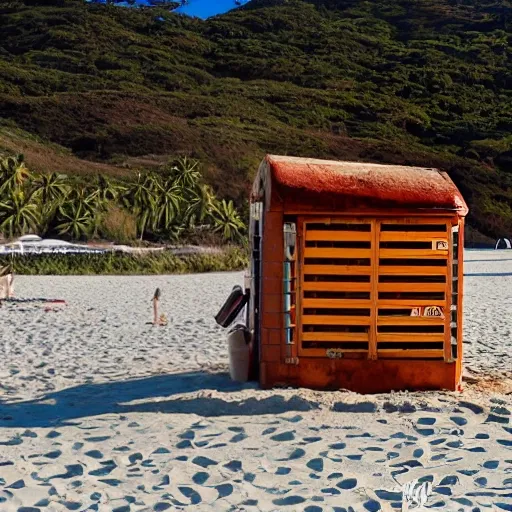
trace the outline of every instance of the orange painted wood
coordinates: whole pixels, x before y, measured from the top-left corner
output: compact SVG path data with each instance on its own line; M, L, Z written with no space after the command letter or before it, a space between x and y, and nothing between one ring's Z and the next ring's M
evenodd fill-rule
M448 251L435 250L427 249L380 249L379 257L385 259L405 259L409 258L414 259L446 259L448 255Z
M283 272L283 262L273 262L263 261L262 270L262 278L275 278L281 280Z
M271 345L280 345L284 340L284 329L266 329L268 333L267 338L267 343Z
M405 350L385 349L383 350L378 350L378 354L379 358L400 359L442 359L444 355L444 350Z
M434 300L430 299L426 300L412 299L378 299L378 307L386 309L393 307L398 307L410 308L424 306L445 306L445 300ZM446 310L444 314L447 314Z
M304 265L303 269L304 275L368 275L372 273L372 266L340 265Z
M338 359L334 360L323 357L301 357L299 367L295 367L290 372L290 365L268 364L261 370L264 375L261 384L266 389L276 386L289 385L314 389L327 390L347 389L359 393L382 393L394 390L408 390L412 391L444 389L449 390L456 390L458 386L456 367L455 363L446 363L442 360L388 359L379 359L374 361L365 359Z
M377 333L377 343L386 342L401 342L414 343L435 342L439 343L444 341L444 333Z
M302 333L302 340L305 341L332 342L366 342L369 338L368 333L361 333L339 332L309 332L307 331Z
M306 247L304 250L304 258L337 258L341 259L346 258L361 258L359 259L371 258L371 249L336 248L324 248Z
M380 234L380 242L402 242L406 241L417 242L430 242L440 240L448 240L448 232L404 232L382 231Z
M268 344L261 347L261 357L263 361L268 362L279 362L281 357L281 350L280 345L270 345Z
M444 353L444 359L447 363L452 360L451 335L451 314L452 292L453 287L452 282L452 278L453 270L452 266L453 258L453 236L451 232L451 228L447 223L447 229L450 229L449 252L448 258L447 277L445 287L445 296L446 300L445 311L445 320Z
M325 224L329 225L344 224L370 225L372 220L373 219L362 219L358 214L352 215L344 213L340 215L333 212L325 213L326 212L321 213L315 210L307 209L301 212L302 215L309 215L303 219L306 229L310 229L307 226L311 224Z
M379 246L378 242L380 234L380 223L374 219L372 222L372 253L371 262L372 266L371 283L371 291L370 298L371 302L370 319L371 323L370 326L369 335L368 358L374 361L377 357L377 328L376 321L378 309L378 279L379 271Z
M263 277L261 281L262 293L264 296L268 294L276 295L281 294L284 292L283 278L267 277Z
M441 317L431 317L409 316L379 316L377 319L377 324L382 326L395 325L427 326L436 325L443 325L446 320Z
M445 266L391 266L383 265L379 267L379 275L411 275L415 276L432 275L447 275L447 267Z
M448 212L444 211L432 210L421 213L417 212L414 208L391 208L383 210L367 206L359 208L352 208L348 207L344 209L342 215L351 218L356 217L358 222L377 217L382 218L384 223L388 224L393 223L398 223L402 224L406 223L431 224L435 222L426 222L426 220L437 221L441 218L445 218ZM321 209L307 205L302 205L293 201L287 201L286 210L286 215L318 215L319 219L330 218L329 216L338 215L341 212L334 212L333 209L329 210ZM412 214L416 216L412 219L417 222L405 222L401 219L405 219ZM279 207L284 208L283 203Z
M444 218L441 222L433 213L424 213L416 212L413 208L409 209L409 213L401 216L388 216L386 211L378 215L381 224L405 225L408 226L417 224L421 225L440 226L445 227L445 221L447 214L446 212L438 212L436 216Z
M446 292L446 283L378 283L378 292L394 292L398 293L405 292L415 292L419 293L426 292Z
M459 221L459 231L458 252L457 256L458 264L458 298L457 321L458 326L457 347L458 356L456 361L457 375L457 380L459 389L462 389L462 371L463 349L463 293L464 252L464 237L465 221L462 217Z
M282 293L272 294L268 293L262 296L262 309L264 314L274 314L276 313L281 314L283 311L283 301L284 301Z
M349 231L323 231L320 229L316 229L314 230L307 230L305 235L306 241L362 241L371 242L371 232Z
M302 325L307 325L370 325L371 320L370 316L345 316L337 315L339 316L315 315L302 315Z
M303 308L371 308L371 301L364 299L328 299L306 298L302 298L302 304Z
M318 357L321 358L328 359L327 355L326 355L329 349L323 348L302 348L299 354L302 357L314 358ZM368 349L343 349L344 357L363 356L361 357L367 358ZM299 365L299 371L300 369L300 363Z
M315 291L319 292L324 291L355 292L371 292L371 282L338 282L316 281L308 281L303 283L303 291Z
M275 313L265 312L262 318L262 327L267 328L274 329L283 328L283 315L279 312Z
M282 225L282 211L271 212L273 226L264 232L263 276L265 285L271 293L263 294L262 301L261 321L266 329L261 341L268 348L261 353L261 386L290 385L326 389L344 388L364 393L379 392L402 389L457 389L460 385L462 349L462 261L459 265L459 302L458 359L454 363L442 361L446 354L444 350L412 349L377 349L380 343L406 342L411 344L445 342L445 334L449 336L451 289L450 273L452 256L448 251L388 249L378 249L379 241L410 241L450 240L451 226L459 222L456 214L449 218L445 214L417 215L413 209L400 212L408 218L363 216L354 210L349 218L337 217L335 223L368 223L372 225L372 232L308 230L305 222L320 222L315 210L304 208L297 219L296 304L296 321L295 343L289 349L293 355L299 355L299 366L283 364L288 349L284 344L282 278L283 248ZM305 341L357 341L368 344L368 350L347 350L343 359L328 359L325 348L301 349L301 339ZM378 316L378 309L399 309L435 305L445 307L446 320L435 317ZM446 283L378 283L378 275L438 275L447 277ZM405 325L418 326L442 325L446 321L445 333L376 333L379 326ZM444 225L445 232L379 232L379 226L383 224L429 224ZM378 292L446 292L446 300L378 299ZM327 299L303 298L304 291L357 291L370 293L370 299ZM305 248L306 239L310 241L372 241L371 249ZM329 258L371 259L373 266L345 265L303 265L303 257ZM448 266L379 266L379 258L448 260ZM304 275L371 275L370 283L351 283L320 281L304 281ZM303 332L306 325L359 325L368 327L368 333L326 332ZM314 309L370 309L371 316L302 315L303 308ZM461 246L459 260L462 260L462 232L459 236ZM336 214L324 212L326 218Z

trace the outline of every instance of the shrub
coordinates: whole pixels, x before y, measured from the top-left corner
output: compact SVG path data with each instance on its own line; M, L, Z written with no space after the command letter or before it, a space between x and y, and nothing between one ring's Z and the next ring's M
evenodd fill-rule
M101 237L114 242L121 243L129 243L134 241L137 235L137 219L135 215L114 204L110 204L103 214L99 230L99 233Z

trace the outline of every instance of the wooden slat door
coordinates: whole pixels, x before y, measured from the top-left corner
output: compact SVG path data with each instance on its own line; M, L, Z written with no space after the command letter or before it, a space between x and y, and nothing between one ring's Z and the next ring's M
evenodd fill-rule
M378 281L376 345L378 358L408 358L423 359L427 358L448 359L450 339L449 326L450 316L451 268L450 264L452 248L451 233L451 225L444 219L413 218L396 220L381 220L377 223L378 243Z
M300 255L297 333L298 356L327 357L355 357L381 358L451 359L452 355L450 330L452 291L452 259L453 245L450 221L437 218L382 219L306 218L299 223L301 234Z
M372 284L375 222L371 220L337 219L304 219L301 253L302 254L301 281L299 355L320 357L342 355L348 353L359 353L364 357L369 351L372 320Z

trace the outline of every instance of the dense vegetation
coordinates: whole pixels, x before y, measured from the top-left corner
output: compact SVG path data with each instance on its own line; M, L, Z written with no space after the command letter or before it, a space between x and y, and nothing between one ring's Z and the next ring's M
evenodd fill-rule
M168 251L164 251L150 254L135 255L122 253L98 254L76 254L72 255L50 254L0 257L0 267L10 264L15 274L38 275L87 275L106 274L110 275L157 274L177 274L203 272L212 272L242 270L248 267L248 253L239 247L226 247L221 251L213 253L204 253L182 256L177 256Z
M476 231L494 237L512 234L512 7L508 0L254 0L243 8L206 21L179 16L162 9L134 9L86 4L80 0L10 0L0 5L0 151L23 151L34 169L95 174L99 166L118 175L136 175L138 168L166 162L170 156L186 155L206 162L205 178L219 197L231 198L240 206L258 162L266 152L304 156L437 166L448 171L471 205L470 223Z
M9 238L28 233L50 236L55 234L61 237L76 240L85 240L101 238L122 242L132 242L137 236L140 240L201 241L211 241L219 243L243 243L245 227L232 201L217 200L210 187L203 183L198 162L185 157L145 173L139 172L134 178L121 181L110 180L102 175L86 182L55 173L33 175L26 166L22 156L0 159L0 233Z

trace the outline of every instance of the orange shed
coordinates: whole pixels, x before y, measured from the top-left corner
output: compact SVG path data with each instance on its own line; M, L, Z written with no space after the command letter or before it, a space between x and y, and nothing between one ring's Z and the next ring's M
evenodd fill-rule
M363 393L385 392L392 390L460 389L462 364L462 277L464 218L468 211L465 201L447 174L436 169L349 162L328 161L268 155L261 164L252 189L250 232L252 251L249 314L249 327L253 333L253 349L261 387L298 386L319 389L347 389Z

